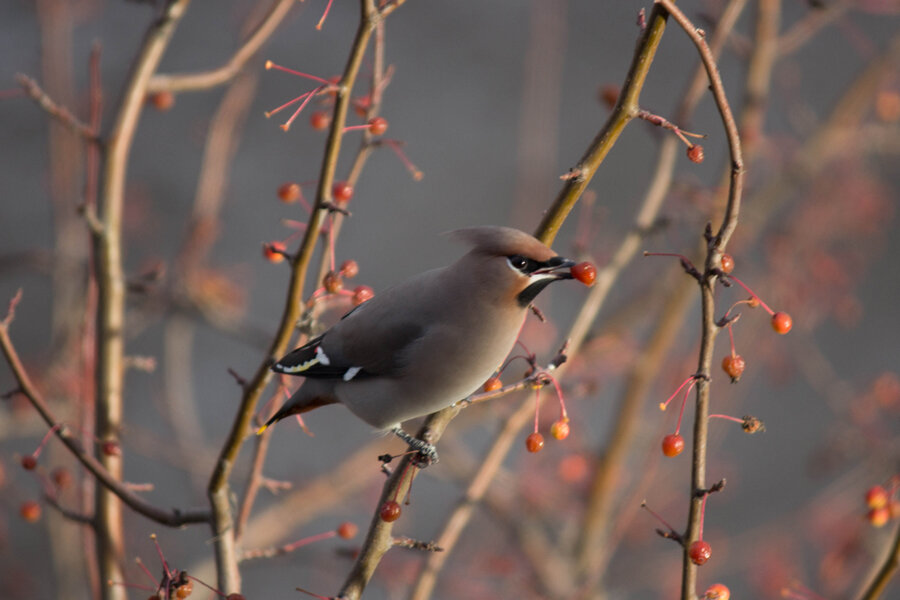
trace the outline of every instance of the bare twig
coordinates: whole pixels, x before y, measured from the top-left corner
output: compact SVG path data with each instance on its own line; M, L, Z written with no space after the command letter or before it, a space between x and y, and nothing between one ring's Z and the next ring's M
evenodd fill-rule
M103 142L92 126L84 123L65 107L58 104L43 90L35 80L23 74L17 74L16 79L27 95L31 98L49 115L92 144L100 144Z
M147 82L147 92L168 91L172 92L193 91L207 89L226 83L237 75L247 62L271 36L284 19L296 0L276 0L269 11L260 23L225 64L218 68L205 72L185 74L156 74Z

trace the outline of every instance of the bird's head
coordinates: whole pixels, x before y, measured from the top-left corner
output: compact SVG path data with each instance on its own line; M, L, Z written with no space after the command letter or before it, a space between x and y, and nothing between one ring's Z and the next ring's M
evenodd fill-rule
M533 236L513 228L494 226L481 226L452 231L449 235L472 246L472 250L458 264L477 279L482 289L494 289L503 297L513 297L521 308L527 307L544 288L554 281L573 278L569 270L576 262L560 256Z

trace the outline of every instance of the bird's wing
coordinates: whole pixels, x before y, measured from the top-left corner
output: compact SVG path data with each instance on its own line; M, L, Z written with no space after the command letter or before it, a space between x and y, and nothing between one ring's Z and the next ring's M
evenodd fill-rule
M274 372L323 379L342 379L346 381L374 376L389 376L397 373L408 362L416 343L423 335L422 327L410 322L395 322L388 328L375 323L371 327L349 328L334 328L289 353L271 367Z

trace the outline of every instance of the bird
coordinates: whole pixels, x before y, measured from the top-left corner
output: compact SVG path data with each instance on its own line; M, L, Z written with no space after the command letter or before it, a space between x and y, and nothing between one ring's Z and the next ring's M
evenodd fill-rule
M515 345L530 304L541 291L555 281L573 278L569 270L576 262L563 257L531 235L510 227L480 226L451 231L448 235L472 248L452 264L413 276L355 307L330 329L282 357L269 367L276 373L306 377L306 381L256 433L291 415L303 413L325 405L339 403L377 430L391 431L418 453L417 460L426 466L439 460L435 446L402 430L402 422L433 413L467 398L495 373Z

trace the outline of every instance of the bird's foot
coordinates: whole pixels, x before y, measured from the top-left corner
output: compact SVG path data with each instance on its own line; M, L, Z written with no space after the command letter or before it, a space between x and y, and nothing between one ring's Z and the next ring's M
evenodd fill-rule
M408 444L411 449L415 450L418 454L414 461L418 467L423 468L439 462L438 454L434 445L421 439L414 437L399 427L396 427L392 430L395 435Z

